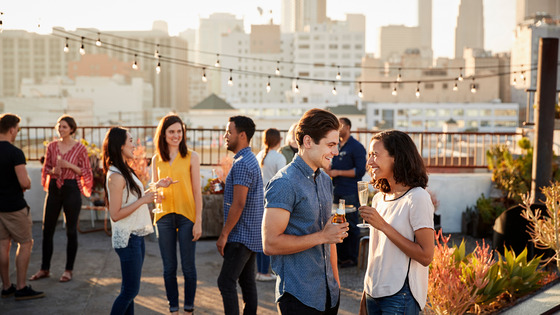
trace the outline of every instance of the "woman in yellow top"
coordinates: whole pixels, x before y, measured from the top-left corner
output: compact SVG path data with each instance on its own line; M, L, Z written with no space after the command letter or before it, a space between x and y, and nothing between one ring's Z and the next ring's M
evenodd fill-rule
M179 116L170 114L162 118L157 128L155 136L156 153L152 159L152 180L155 184L161 178L170 177L175 183L163 188L162 213L155 213L156 224L159 235L158 241L163 262L163 272L165 287L171 314L178 314L179 304L177 277L177 252L176 245L178 239L181 258L181 263L184 279L184 308L185 314L193 314L197 280L195 261L195 254L196 242L202 234L202 200L200 178L200 161L197 153L187 149L185 136L186 130L184 124Z

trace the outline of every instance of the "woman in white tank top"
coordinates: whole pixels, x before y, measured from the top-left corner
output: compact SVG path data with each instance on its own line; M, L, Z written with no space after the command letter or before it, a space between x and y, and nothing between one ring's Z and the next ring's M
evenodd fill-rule
M142 267L145 253L144 236L153 232L149 210L147 204L152 202L156 196L154 192L149 191L143 192L142 183L125 161L133 158L134 145L131 136L126 129L115 127L108 131L103 143L103 168L106 175L106 182L105 187L112 227L112 244L120 259L121 264L122 282L121 290L112 307L111 314L126 314L133 313L134 307L134 299L139 291ZM169 179L162 179L163 183L169 185Z

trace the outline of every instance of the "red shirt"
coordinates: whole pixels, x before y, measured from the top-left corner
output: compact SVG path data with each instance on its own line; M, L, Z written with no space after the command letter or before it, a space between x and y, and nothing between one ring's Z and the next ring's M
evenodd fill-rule
M61 155L58 144L58 141L53 141L48 145L43 168L41 181L45 191L48 191L48 186L51 178L56 180L57 187L61 189L65 179L75 179L81 192L84 196L89 197L91 194L93 182L93 176L86 147L80 143L76 143L69 151ZM58 156L72 164L78 166L81 170L81 175L76 174L75 172L68 168L62 168L60 175L49 174L50 172L56 165Z

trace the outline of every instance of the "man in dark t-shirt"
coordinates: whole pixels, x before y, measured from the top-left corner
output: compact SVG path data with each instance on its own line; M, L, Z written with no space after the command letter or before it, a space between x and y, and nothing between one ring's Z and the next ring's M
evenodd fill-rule
M15 140L19 129L20 118L16 115L7 113L0 116L0 174L3 174L0 178L0 275L2 282L2 298L14 295L16 300L25 300L43 297L45 293L34 291L31 287L26 285L26 275L33 243L32 234L32 222L29 208L24 198L24 191L31 188L31 181L25 168L26 162L23 152L12 144ZM18 249L16 255L17 285L12 284L9 277L10 246L12 240L18 244Z

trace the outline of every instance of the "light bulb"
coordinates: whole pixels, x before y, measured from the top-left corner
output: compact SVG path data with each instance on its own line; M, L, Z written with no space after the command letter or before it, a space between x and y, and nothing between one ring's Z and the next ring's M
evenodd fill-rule
M158 59L160 58L159 51L159 44L156 44L156 48L154 53L154 57Z
M400 82L402 80L401 69L402 68L398 68L397 82Z
M459 81L463 81L463 77L462 68L460 68L460 73L457 79Z
M217 59L214 66L218 68L219 67L220 67L219 53L218 55L217 53Z
M341 75L340 70L339 70L338 71L336 77L337 80L341 80ZM340 66L338 66L338 69L341 69L340 68Z
M98 37L96 42L96 46L100 47L102 44L101 40L100 39L100 33L98 33Z
M419 86L420 82L418 82L417 84L416 93L415 91L416 98L419 98L420 96L420 90Z
M279 62L278 60L277 62L277 66L275 70L275 75L278 76L280 75Z
M206 68L203 68L203 71L202 78L201 78L203 82L207 82L207 79L205 71Z
M231 76L230 76L228 80L228 86L233 86L233 80Z
M337 91L335 86L333 86L332 93L333 95L337 95Z
M135 55L135 59L132 65L132 69L134 70L138 70L138 64L136 59L137 57L136 53Z
M82 56L85 55L86 51L85 53L84 42L84 37L81 37L81 46L79 52Z
M296 78L296 81L294 89L294 93L297 94L299 93L299 86L298 84L299 78Z
M269 81L266 86L266 90L268 94L271 90L271 86Z
M473 84L471 84L471 93L473 93L473 94L477 92L476 86L473 82Z
M68 53L69 51L68 38L66 38L66 43L64 49L63 48L64 53Z
M161 65L159 61L158 62L156 68L156 72L158 75L161 71Z
M359 98L363 98L363 92L361 88L358 93Z
M393 89L392 94L393 96L397 96L398 92L397 93L397 89L396 85Z
M512 84L515 85L517 84L517 81L515 77L514 76Z
M457 83L454 83L453 89L451 89L455 92L458 91L458 87Z

